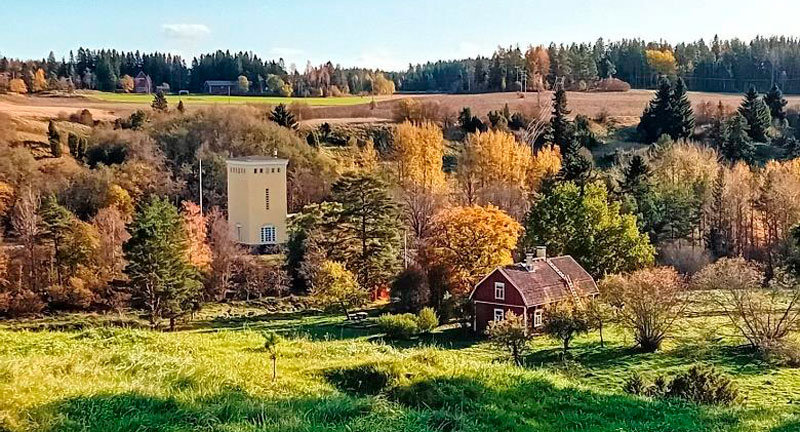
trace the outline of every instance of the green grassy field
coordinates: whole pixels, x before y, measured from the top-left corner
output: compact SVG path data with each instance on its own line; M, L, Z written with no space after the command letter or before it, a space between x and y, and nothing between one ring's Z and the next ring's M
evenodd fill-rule
M346 106L370 103L373 97L350 96L342 97L330 97L290 98L270 96L234 96L194 94L181 96L167 95L169 104L177 104L181 99L188 103L213 104L265 104L276 105L281 103L290 104L295 102L307 104L311 106ZM92 92L88 97L105 102L146 104L150 105L154 96L145 94L133 94L98 92ZM381 97L375 97L375 101L379 101Z
M665 431L754 431L787 432L800 430L800 370L773 367L758 360L741 347L718 318L686 318L662 352L644 355L630 349L631 337L615 328L607 332L608 346L600 348L596 333L579 338L574 345L574 360L564 364L557 359L557 344L541 337L534 341L524 367L513 367L502 353L454 328L441 328L432 335L400 343L385 341L370 324L344 325L342 317L282 314L266 315L258 309L228 309L217 305L185 329L172 333L98 325L108 319L82 316L0 324L0 431L461 431ZM634 370L648 375L681 369L696 362L713 365L734 376L743 397L741 403L728 408L632 397L622 391L622 383ZM285 336L275 382L259 330L270 328Z

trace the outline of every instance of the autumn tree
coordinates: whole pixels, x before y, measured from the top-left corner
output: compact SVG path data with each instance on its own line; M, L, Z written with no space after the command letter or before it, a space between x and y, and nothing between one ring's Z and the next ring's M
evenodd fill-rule
M34 93L38 93L47 90L48 86L47 81L44 70L42 68L38 68L35 73L31 85L31 91Z
M381 73L376 73L373 77L371 81L372 89L372 94L377 95L392 95L395 91L395 84L393 80L388 79Z
M676 58L671 50L651 50L649 49L645 51L645 55L648 65L658 74L666 76L674 76L676 73Z
M39 213L40 199L40 194L29 186L21 191L15 204L11 219L11 225L24 250L26 262L24 272L27 276L27 287L33 294L41 291L41 274L39 270L39 255L38 246L42 232L42 220Z
M444 264L452 270L453 278L458 285L457 289L462 293L467 291L484 275L496 267L513 263L511 253L516 248L518 237L523 229L519 223L496 207L490 205L485 207L478 206L454 207L443 211L436 219L432 241L439 262Z
M764 101L758 93L754 86L751 86L744 98L738 110L739 114L747 121L748 129L748 134L753 141L760 142L769 142L768 130L771 124L770 108Z
M325 260L314 274L310 295L313 300L320 306L326 309L335 309L340 308L343 313L348 317L348 311L353 308L362 306L368 301L368 292L360 287L353 273L350 272L340 263L333 261Z
M212 253L208 244L207 225L207 220L200 208L195 202L185 201L182 204L182 209L183 225L186 231L187 245L186 254L190 263L201 271L207 269L212 259Z
M129 75L126 74L119 78L119 86L125 94L134 91L135 83L133 78Z
M96 254L98 273L98 278L106 283L106 291L100 298L109 306L117 310L128 301L128 293L113 289L108 283L115 280L123 279L126 262L124 257L123 246L130 238L126 225L127 217L115 207L106 207L99 210L92 220L92 224L99 240Z
M188 240L183 221L177 209L164 198L153 197L141 206L130 226L131 238L125 245L124 249L127 262L126 273L130 279L134 300L145 309L151 326L156 327L161 318L165 317L170 319L170 328L174 329L175 319L190 311L197 297L200 286L195 269L187 258Z
M616 310L618 318L621 324L633 331L636 344L647 353L656 351L682 314L687 304L686 287L684 281L672 267L656 267L636 271L626 274L608 276L601 281L600 290L608 298L610 303Z
M10 80L9 85L9 91L13 93L22 94L28 94L28 88L24 80L19 78L15 78Z
M566 182L555 186L534 203L528 214L526 229L525 246L531 249L537 246L544 246L555 255L567 254L572 256L595 277L613 273L641 268L653 262L655 252L646 235L639 232L635 216L628 214L621 214L619 203L609 199L605 186L600 183L589 183L583 193L574 183ZM603 250L603 254L598 254L597 250Z
M243 75L240 75L237 79L237 88L239 92L244 94L249 92L250 88L250 83L247 77Z
M507 350L517 366L521 366L523 362L523 356L527 349L527 345L531 338L531 334L529 333L523 316L516 314L512 311L508 311L504 319L490 322L487 328L487 334L490 342L500 349Z

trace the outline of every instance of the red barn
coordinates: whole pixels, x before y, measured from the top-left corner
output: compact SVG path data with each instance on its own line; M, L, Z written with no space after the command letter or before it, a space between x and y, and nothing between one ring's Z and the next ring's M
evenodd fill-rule
M539 247L536 254L527 254L525 262L509 266L496 268L475 286L470 296L474 311L473 329L477 332L483 333L491 321L503 320L508 311L524 316L529 327L534 329L542 324L542 314L545 307L569 298L592 298L599 294L595 281L571 256L547 257L545 248Z

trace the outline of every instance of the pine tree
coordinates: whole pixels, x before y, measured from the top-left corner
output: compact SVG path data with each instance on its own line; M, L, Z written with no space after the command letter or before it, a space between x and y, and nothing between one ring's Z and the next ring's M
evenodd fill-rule
M281 104L277 105L273 111L269 115L269 119L281 126L291 129L296 129L298 125L294 115L289 111L285 104Z
M399 238L401 229L396 207L386 184L377 177L367 174L345 174L332 187L332 199L342 205L338 229L342 230L342 238L351 239L340 246L346 265L356 276L360 286L373 290L388 283L398 267L398 254Z
M672 100L672 87L669 81L666 77L662 77L656 94L644 111L640 119L640 123L637 128L642 140L647 143L652 143L656 141L664 134L669 134L673 131L671 126L674 119L673 115Z
M682 78L678 78L676 82L671 96L672 120L670 135L673 139L685 139L690 137L694 134L695 119L691 103L689 100L685 83Z
M102 57L97 64L95 71L97 87L100 91L112 92L116 90L117 81L117 77L110 62L106 57Z
M70 153L73 157L77 158L78 152L78 147L79 137L73 133L71 131L68 135L68 148Z
M729 119L725 125L723 142L720 151L725 158L733 162L741 160L749 163L753 160L755 148L748 132L748 125L746 119L740 114L736 114Z
M772 119L782 121L786 119L786 115L785 108L788 102L783 96L782 90L778 86L777 84L774 84L766 95L764 100L768 107L769 107Z
M63 153L61 145L60 133L58 131L55 125L55 122L51 119L48 125L48 138L51 152L53 156L57 158L61 157Z
M168 103L166 98L162 91L159 90L154 96L151 106L153 110L160 112L168 112Z
M746 94L744 99L738 110L739 114L745 119L748 127L748 134L751 139L758 142L768 142L769 138L767 133L771 123L770 109L759 95L753 85Z
M170 318L170 328L174 328L174 320L191 310L198 298L201 286L195 268L190 264L187 254L187 234L178 210L165 198L154 197L144 204L136 215L130 227L131 238L125 245L124 250L128 264L125 270L129 278L135 303L144 308L148 316L151 326L156 327L160 318Z

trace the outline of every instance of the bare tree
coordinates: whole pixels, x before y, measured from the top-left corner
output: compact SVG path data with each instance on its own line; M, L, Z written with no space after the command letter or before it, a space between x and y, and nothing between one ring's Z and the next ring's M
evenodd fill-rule
M540 107L534 118L530 120L522 134L522 141L526 143L530 146L532 151L535 151L536 143L537 141L546 130L549 125L552 108L552 100L548 98L544 105Z
M619 321L632 330L638 346L643 350L649 352L656 351L676 321L682 314L687 305L686 288L684 281L672 267L658 267L640 270L624 275L609 276L601 282L601 288L617 311Z
M27 187L21 191L12 214L11 222L12 226L23 246L27 260L27 268L25 271L28 276L28 288L34 292L39 292L40 286L40 269L38 268L38 253L37 249L39 238L42 233L41 225L42 221L39 215L40 197L38 191L34 191L31 187Z
M724 258L706 267L697 274L694 280L696 286L705 289L716 290L714 301L741 334L754 348L766 353L781 347L787 336L800 323L800 284L793 278L779 269L766 286L763 284L764 274L758 266L741 258Z
M236 261L244 252L235 240L230 226L226 217L219 208L215 207L211 211L208 217L209 225L209 241L212 253L210 279L207 290L216 301L223 301L232 289L232 277Z

